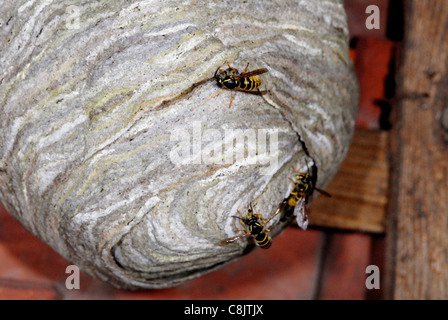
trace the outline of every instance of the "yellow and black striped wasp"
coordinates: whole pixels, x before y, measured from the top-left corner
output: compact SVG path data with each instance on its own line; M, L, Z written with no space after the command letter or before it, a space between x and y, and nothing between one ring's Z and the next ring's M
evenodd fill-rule
M245 218L243 218L240 211L238 210L239 217L237 216L231 216L239 219L242 224L248 226L249 232L245 231L247 230L238 229L244 234L227 239L221 242L222 245L226 245L234 242L238 240L249 236L253 237L256 243L260 248L267 249L271 246L272 240L268 233L270 232L270 229L267 229L266 226L276 215L271 216L268 220L264 219L259 213L254 213L251 202L250 204Z
M294 186L290 194L280 205L277 210L274 214L284 210L286 206L294 207L294 211L293 213L296 218L298 226L304 230L306 230L308 226L308 215L306 211L306 206L310 197L315 190L328 197L332 197L329 193L323 190L316 187L317 175L317 166L313 164L312 170L312 174L302 172L298 171L293 168L293 172L296 173L296 181L289 177Z
M219 67L216 71L213 78L217 81L217 85L221 88L232 90L232 94L229 106L230 109L234 97L235 91L238 91L250 94L257 95L263 95L267 93L267 91L260 91L259 88L261 81L258 75L265 73L268 71L266 68L257 69L249 72L246 72L248 68L249 64L248 62L244 71L240 74L238 70L232 67L227 62L228 69L222 69Z
M297 182L290 178L289 178L294 185L294 188L293 192L298 196L307 198L312 195L313 191L315 190L328 197L332 197L329 193L324 190L320 189L316 187L317 175L317 166L313 165L313 174L306 173L295 170L295 168L292 168L294 173L296 173Z

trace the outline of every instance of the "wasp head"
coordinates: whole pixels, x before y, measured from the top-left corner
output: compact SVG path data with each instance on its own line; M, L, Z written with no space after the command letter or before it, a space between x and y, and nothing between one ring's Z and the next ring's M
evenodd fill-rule
M215 80L216 80L219 87L222 87L224 79L229 75L227 75L227 71L220 68L218 68L215 73L214 76Z
M230 89L234 89L235 88L239 85L238 78L239 73L237 69L231 68L230 65L228 69L224 69L218 68L215 72L214 77L217 82L217 85L222 88Z
M308 193L312 187L312 183L310 175L305 173L301 173L297 175L296 176L297 181L296 188L299 193Z
M299 181L303 184L310 184L311 182L311 180L309 174L303 173L296 175L297 182L298 181Z

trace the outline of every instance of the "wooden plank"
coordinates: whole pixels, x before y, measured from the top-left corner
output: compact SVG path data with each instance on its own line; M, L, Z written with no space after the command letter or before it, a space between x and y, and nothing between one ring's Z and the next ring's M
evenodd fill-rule
M447 142L443 139L443 122L440 117L447 114L448 62L448 43L447 39L448 11L448 2L444 0L407 0L405 4L405 32L398 69L397 84L398 104L394 115L396 119L391 134L392 167L390 221L387 232L387 298L402 299L448 299L448 294L448 162Z
M386 212L388 199L388 191L389 169L387 158L388 138L388 131L361 130L357 129L346 158L343 162L338 173L326 189L333 196L329 198L321 196L311 204L310 213L310 225L316 227L326 227L366 232L381 233L385 231Z

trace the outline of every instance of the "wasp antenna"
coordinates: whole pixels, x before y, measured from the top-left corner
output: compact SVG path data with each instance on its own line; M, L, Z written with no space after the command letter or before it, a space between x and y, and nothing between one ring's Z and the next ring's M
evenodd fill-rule
M220 67L218 67L215 72L214 77L215 79L217 76L217 74L220 69Z
M327 197L332 197L331 194L324 190L320 189L316 187L314 189L316 190L323 195Z
M310 174L308 162L306 158L305 157L306 167L307 165L307 170L308 174Z

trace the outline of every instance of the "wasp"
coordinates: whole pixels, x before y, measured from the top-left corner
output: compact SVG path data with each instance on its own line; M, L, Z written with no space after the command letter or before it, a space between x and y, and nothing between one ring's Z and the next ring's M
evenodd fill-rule
M217 82L217 85L221 88L232 90L232 94L229 106L230 109L234 97L235 91L239 91L255 95L263 95L267 93L267 91L260 91L259 87L262 81L256 76L267 72L268 70L265 68L258 69L248 72L249 63L247 63L245 70L241 73L236 69L232 67L227 62L228 69L226 70L219 68L215 71L214 78Z
M267 249L271 246L272 240L268 233L270 232L270 229L267 229L266 226L276 215L271 216L268 220L264 219L259 213L254 213L251 202L250 204L245 218L244 219L239 210L237 211L240 216L231 216L238 219L239 219L241 223L249 228L249 233L245 230L239 229L244 234L228 239L224 240L221 244L226 245L234 242L238 240L249 236L253 237L256 243L260 248Z
M328 197L332 197L329 193L323 190L316 187L317 175L317 166L313 165L312 170L312 174L302 172L298 171L293 168L293 172L296 173L296 181L290 178L289 178L294 185L293 189L290 194L280 205L276 212L282 211L287 206L295 208L293 213L296 218L298 226L304 230L306 230L308 226L308 215L306 211L306 206L310 197L315 190Z
M296 177L297 183L291 178L289 178L294 185L293 193L296 197L298 196L303 197L307 199L311 196L314 190L315 190L328 197L332 197L329 193L324 190L320 189L315 186L317 179L317 166L313 166L314 174L310 175L311 174L298 171L292 168L294 173L296 173Z

